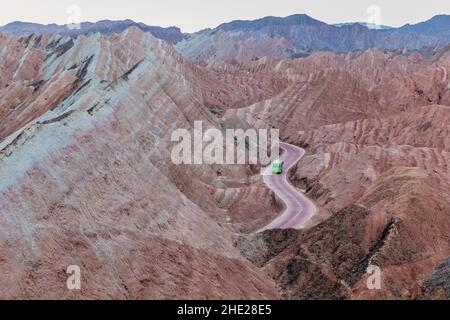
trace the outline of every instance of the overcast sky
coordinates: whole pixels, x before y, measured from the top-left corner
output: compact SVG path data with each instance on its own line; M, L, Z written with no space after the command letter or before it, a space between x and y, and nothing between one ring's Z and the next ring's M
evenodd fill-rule
M409 23L415 23L426 20L437 14L450 14L450 0L38 0L4 0L0 12L0 25L19 20L32 22L65 24L77 15L76 10L68 14L67 10L72 5L77 5L81 10L81 21L96 21L104 19L118 20L127 18L151 25L168 26L175 25L181 27L184 32L193 32L209 27L214 27L222 23L237 19L255 19L270 15L275 16L285 16L297 13L305 13L315 18L328 23L353 22L357 21L366 22L371 16L384 25L399 26ZM371 13L367 12L368 8L372 8Z

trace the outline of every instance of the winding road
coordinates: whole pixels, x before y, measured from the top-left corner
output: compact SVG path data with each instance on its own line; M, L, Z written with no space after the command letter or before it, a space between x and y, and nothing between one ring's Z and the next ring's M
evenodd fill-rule
M280 175L276 175L272 174L270 166L263 169L264 182L284 202L286 207L285 211L268 225L257 232L262 232L266 230L277 229L301 229L311 218L315 214L316 210L315 204L302 193L293 187L288 181L287 176L291 168L305 155L305 150L296 146L280 142L280 146L284 151L281 159L284 163L283 173Z

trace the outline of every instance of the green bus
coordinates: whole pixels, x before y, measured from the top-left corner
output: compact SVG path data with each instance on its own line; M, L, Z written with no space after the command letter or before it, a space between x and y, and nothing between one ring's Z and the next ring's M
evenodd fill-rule
M272 173L277 174L282 174L283 170L283 162L280 160L274 160L272 166Z

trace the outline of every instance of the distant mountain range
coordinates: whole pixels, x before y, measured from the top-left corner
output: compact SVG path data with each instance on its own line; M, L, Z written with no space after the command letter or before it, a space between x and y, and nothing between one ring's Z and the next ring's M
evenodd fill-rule
M318 51L348 52L375 48L391 50L402 49L418 50L426 48L435 48L447 45L450 40L450 15L438 15L427 21L412 25L409 24L399 28L393 28L386 26L378 26L366 23L344 23L336 25L331 25L312 18L303 14L298 14L282 18L278 17L268 17L250 21L238 20L222 24L213 29L207 29L191 34L183 33L179 27L165 27L151 26L130 20L116 21L105 20L94 23L88 22L82 23L80 29L70 29L65 25L43 25L34 23L14 22L0 27L0 31L16 35L26 36L33 33L38 35L47 34L58 34L72 36L84 35L98 32L105 35L121 32L132 26L136 27L174 45L178 51L190 59L206 61L246 61L263 57L284 58L293 58L308 55L313 52Z
M363 50L374 48L392 50L402 49L419 50L425 48L434 48L447 45L450 40L450 15L444 15L436 16L429 20L415 25L406 25L400 28L372 29L365 25L357 23L343 24L339 26L330 25L312 18L306 15L300 14L283 18L275 17L267 17L252 21L235 21L223 24L214 29L207 29L191 35L175 45L178 50L190 59L208 61L216 60L237 61L244 61L263 57L282 58L293 58L307 55L316 51L331 51L340 53Z
M37 35L54 34L66 35L71 36L86 35L98 32L102 34L107 35L114 33L119 33L133 26L137 27L144 31L152 34L156 37L167 41L171 43L175 43L181 41L185 36L178 27L168 27L150 26L143 23L137 23L131 20L115 21L103 20L95 23L89 22L82 22L79 29L71 29L66 25L61 25L53 24L45 25L34 23L16 21L8 24L0 28L0 32L2 32L22 36L27 36L33 33Z

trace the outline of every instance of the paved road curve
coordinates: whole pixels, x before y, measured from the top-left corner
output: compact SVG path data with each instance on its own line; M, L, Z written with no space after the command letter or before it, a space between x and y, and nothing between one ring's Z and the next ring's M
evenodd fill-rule
M269 188L274 191L277 196L284 201L286 208L284 212L267 226L261 229L259 232L274 229L287 229L291 228L296 229L301 229L311 218L315 214L316 208L312 201L311 201L302 193L294 188L287 180L287 175L289 171L305 154L305 150L296 146L280 142L280 146L284 151L281 159L284 163L283 173L280 175L271 175L271 166L264 169L264 181Z

